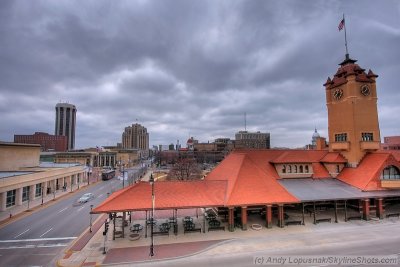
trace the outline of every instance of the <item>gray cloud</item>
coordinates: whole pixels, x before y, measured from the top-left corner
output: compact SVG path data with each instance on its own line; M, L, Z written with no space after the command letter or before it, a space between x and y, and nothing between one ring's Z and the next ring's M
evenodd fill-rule
M244 112L247 112L247 129L271 132L273 146L297 147L309 143L315 126L322 135L327 136L327 116L323 83L336 72L337 65L344 57L343 32L338 32L337 26L344 11L346 18L350 55L359 60L360 66L379 74L378 87L381 135L399 135L399 129L393 118L399 111L397 100L399 95L396 77L399 73L400 7L397 1L381 0L378 7L374 1L189 1L182 0L152 1L130 1L0 1L0 111L1 117L0 140L12 141L14 134L31 134L36 131L54 132L54 107L59 100L74 103L78 107L76 147L84 147L115 144L120 141L123 128L137 121L148 128L151 144L168 144L179 139L183 144L190 135L204 142L219 137L234 137L235 132L244 128Z

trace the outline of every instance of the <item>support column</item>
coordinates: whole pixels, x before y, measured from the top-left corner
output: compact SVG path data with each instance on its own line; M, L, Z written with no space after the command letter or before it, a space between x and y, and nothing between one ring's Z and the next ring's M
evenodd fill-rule
M0 211L6 211L6 198L7 192L4 192L0 193Z
M234 207L229 207L228 212L228 227L229 231L233 232L234 230Z
M335 223L338 223L338 218L337 205L337 201L334 201L335 215Z
M35 195L36 185L32 185L30 186L29 187L29 201L33 201L35 199Z
M272 228L272 205L266 205L266 227L268 228Z
M362 202L362 209L363 215L363 219L367 221L370 219L370 203L369 199L364 199Z
M242 207L241 210L242 227L242 230L247 230L247 207Z
M125 230L125 222L126 212L123 212L122 223L122 238L126 237L124 236Z
M344 201L344 206L345 218L345 222L347 222L347 200Z
M305 225L305 206L303 202L302 205L302 225Z
M384 211L383 202L383 198L380 198L376 199L376 215L379 219L383 219Z
M284 209L283 204L279 204L278 207L278 226L282 228L284 227Z
M17 188L16 191L16 205L18 206L22 205L22 190L23 192L22 188Z
M42 183L42 191L43 197L46 197L47 195L47 182L48 181Z

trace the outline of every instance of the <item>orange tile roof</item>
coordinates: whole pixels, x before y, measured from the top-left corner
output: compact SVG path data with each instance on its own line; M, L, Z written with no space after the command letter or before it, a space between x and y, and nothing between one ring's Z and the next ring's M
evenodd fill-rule
M205 178L206 180L223 179L228 181L228 187L226 201L226 206L253 205L257 205L279 203L288 203L299 202L299 200L292 195L282 186L277 181L278 175L274 167L268 161L284 152L281 150L239 150L233 152Z
M154 186L155 196L155 205L156 209L167 209L201 207L207 207L224 206L224 202L226 193L226 181L208 181L200 180L198 181L169 181L155 182ZM152 208L151 185L147 182L140 182L129 187L114 193L102 203L93 210L93 213L116 212L120 211L141 210L149 210Z
M350 168L348 167L344 168L337 178L342 181L353 186L365 191L382 190L386 190L380 186L380 174L390 161L396 162L395 158L389 153L376 152L374 153L366 154L364 158L356 168Z
M331 178L331 177L329 173L325 167L320 163L312 163L313 173L312 178Z
M322 158L324 158L329 152L326 150L286 150L279 156L271 161L273 163L309 163L320 162Z
M345 158L339 153L335 152L329 152L331 153L327 153L320 161L324 163L345 163L347 162Z

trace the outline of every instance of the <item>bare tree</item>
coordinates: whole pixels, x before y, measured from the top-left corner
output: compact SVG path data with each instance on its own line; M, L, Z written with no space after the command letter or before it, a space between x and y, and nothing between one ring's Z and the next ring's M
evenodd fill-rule
M202 178L202 173L200 168L195 159L191 158L181 158L175 163L173 167L170 171L168 175L167 180L197 180Z

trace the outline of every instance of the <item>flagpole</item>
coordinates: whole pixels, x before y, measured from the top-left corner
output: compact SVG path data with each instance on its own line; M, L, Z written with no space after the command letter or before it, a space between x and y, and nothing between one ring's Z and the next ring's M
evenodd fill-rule
M347 38L346 25L344 13L343 14L344 29L345 37L345 42L346 54L346 58L350 57L349 56L347 42Z

